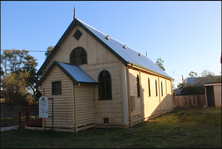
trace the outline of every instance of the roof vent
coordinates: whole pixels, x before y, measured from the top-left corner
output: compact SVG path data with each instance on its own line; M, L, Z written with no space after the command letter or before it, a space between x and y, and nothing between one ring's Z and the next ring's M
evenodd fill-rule
M108 35L106 35L105 38L107 40L109 40L110 36Z
M128 47L125 45L123 45L123 48L126 49Z
M143 54L139 53L138 56L142 57L142 55Z

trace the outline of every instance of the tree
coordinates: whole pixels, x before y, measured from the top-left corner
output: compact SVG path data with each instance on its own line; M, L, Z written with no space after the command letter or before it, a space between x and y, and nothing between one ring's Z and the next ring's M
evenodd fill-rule
M36 96L40 97L41 95L40 91L34 87L38 80L38 78L36 74L36 69L37 63L35 58L28 54L28 51L24 50L17 50L13 49L11 50L5 50L1 56L1 72L3 75L1 76L1 80L2 86L6 94L6 96L8 103L13 104L23 104L27 103L32 105Z
M201 78L202 77L214 76L214 73L210 71L206 70L203 70L201 74Z
M221 83L221 76L214 76L214 73L207 70L203 70L199 77L195 77L194 82L194 84L190 85L186 85L184 84L185 82L183 83L184 85L182 92L181 90L181 95L192 95L205 94L204 84L215 83ZM192 71L188 74L191 78L194 78L194 76L197 76L197 73Z
M54 48L54 46L50 46L47 48L47 52L45 54L46 57L49 55Z
M160 67L161 69L165 71L165 69L163 65L163 61L164 62L161 58L158 58L156 62L156 65Z
M25 62L25 58L30 55L28 55L28 51L24 50L24 49L20 51L21 50L17 50L15 49L10 50L6 49L8 50L4 50L2 55L1 56L1 65L3 66L2 73L4 77L7 73L15 73L21 70L21 65Z
M200 73L201 76L200 77L196 79L196 83L200 86L204 86L204 84L214 83L216 83L214 82L218 80L215 78L217 78L214 74L214 73L207 70L203 70L201 74Z
M195 78L193 77L197 76L197 73L192 71L188 74L191 78Z
M25 87L27 83L27 78L29 77L29 73L27 72L19 72L17 73L7 73L3 80L2 81L2 86L5 92L5 103L13 105L23 105L34 104L34 97L29 93L27 91Z

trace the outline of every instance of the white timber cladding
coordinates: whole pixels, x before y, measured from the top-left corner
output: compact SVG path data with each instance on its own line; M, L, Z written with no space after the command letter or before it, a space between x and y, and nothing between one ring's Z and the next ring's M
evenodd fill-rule
M56 51L54 55L50 61L44 69L46 70L54 60L65 62L69 63L70 54L74 48L78 47L82 47L86 50L87 56L87 63L80 66L94 79L98 82L98 76L101 71L105 68L109 72L111 76L112 90L112 100L98 100L98 88L97 84L94 88L95 106L95 119L96 123L104 123L102 118L109 118L109 123L115 123L122 124L122 107L121 84L121 80L120 65L120 61L92 37L79 26L77 25L72 28ZM83 33L81 37L78 41L72 36L78 28L82 33ZM77 119L78 121L78 114Z
M166 92L165 79L164 79L160 77L159 78L159 86L160 92L159 90L160 96L159 94L160 98L161 108L161 113L163 113L167 112L167 104L168 104L166 96Z
M42 85L44 92L44 96L48 97L49 98L54 98L54 107L53 111L54 115L54 127L67 127L69 128L74 127L73 124L73 106L72 87L73 83L59 68L55 65L48 74L45 78L42 83ZM55 81L61 81L61 90L62 94L60 95L52 95L52 82L54 82ZM52 127L52 118L45 118L44 124L45 122L45 127ZM52 114L52 100L49 100L48 106L49 110L49 116L53 115Z
M217 108L221 107L221 85L215 85L213 86L214 90L214 94L215 104L216 109Z
M76 26L72 28L54 54L44 69L47 70L51 63L55 60L69 63L70 54L74 48L78 47L82 47L86 50L87 56L87 64L81 65L82 68L94 79L98 82L98 76L101 71L105 68L110 73L112 81L112 100L98 100L98 88L97 84L94 88L95 106L95 119L96 123L103 123L103 118L109 118L109 123L115 123L122 124L122 105L121 86L120 65L120 61L112 54L99 43L84 30L80 26L76 25ZM82 33L83 33L81 37L78 41L72 36L78 28ZM78 121L78 114L77 119ZM49 92L51 91L46 91Z
M142 72L141 75L142 78L141 79L142 91L144 99L144 116L145 118L149 117L153 115L156 115L160 113L160 108L159 97L159 93L157 97L156 94L155 80L156 81L158 82L158 77L153 75ZM149 96L148 83L148 77L150 80L150 92L151 96Z
M72 27L72 29L68 32L66 36L60 45L56 50L56 51L51 58L47 64L43 69L46 71L54 59L55 60L63 62L69 63L70 54L74 48L78 47L82 47L86 50L87 54L87 64L81 65L82 66L90 66L94 65L110 63L115 63L120 61L111 53L106 49L97 41L90 35L78 25L74 26L76 27ZM77 29L81 31L83 33L81 37L78 41L73 37L73 35Z
M166 80L166 84L167 88L166 87L167 93L167 98L166 96L167 100L168 105L167 103L168 108L167 109L168 111L172 111L174 109L173 102L172 88L172 84L170 83L173 83L169 80Z
M138 97L136 98L137 102L137 106L136 109L131 111L131 117L132 121L138 119L136 118L141 118L141 102L140 98L142 98L137 96L138 95L137 92L137 75L139 75L139 71L133 69L129 69L129 73L130 89L130 96L134 96ZM143 92L141 89L140 92ZM130 101L129 99L128 103Z
M123 108L122 106L123 116L123 121L126 126L128 124L128 120L127 105L127 94L126 89L127 91L126 75L125 67L120 61L120 69L121 67L120 71L122 71L121 77L123 78L121 80L122 82L121 90L122 94L123 97L122 98L123 102L122 100L123 103L122 104Z
M141 94L140 95L143 100L139 100L139 96L137 99L137 106L138 110L135 110L131 111L131 114L132 120L135 115L140 115L141 113L140 105L143 105L143 107L142 111L144 114L143 118L146 120L150 117L154 117L160 114L171 111L173 110L172 89L171 84L171 80L170 80L160 77L154 75L143 71L141 71L141 82L140 90ZM130 84L130 96L137 96L137 83L136 78L139 73L139 70L130 68L129 70ZM150 95L152 96L149 96L149 92L148 77L150 80ZM158 96L156 96L156 88L155 81L157 81L157 85ZM162 90L161 88L161 81L162 83ZM140 102L143 102L143 104L140 104ZM128 114L129 112L129 106L128 108ZM162 97L162 92L163 90L163 95ZM137 119L139 118L138 116Z
M83 123L88 124L93 123L95 122L95 118L94 97L94 85L87 84L83 84L79 86L75 86L76 92L76 108L77 126L82 126Z
M98 82L98 77L100 72L105 69L111 74L112 94L112 100L99 100L98 89L98 85L85 85L81 82L79 86L73 85L73 82L55 65L43 81L42 84L44 95L48 97L52 97L51 82L56 81L61 81L62 87L62 95L53 95L54 99L54 127L76 127L93 121L97 124L104 124L104 118L109 118L109 123L111 124L120 125L127 124L138 119L152 117L173 109L172 102L172 92L171 81L169 80L144 71L139 71L138 68L129 68L129 77L126 67L111 53L79 26L77 25L69 31L56 51L43 69L44 73L49 67L54 60L67 63L70 63L70 52L77 47L81 47L85 49L87 54L87 64L80 65L94 80ZM136 96L136 104L137 106L135 110L130 110L129 104L129 96ZM78 28L83 33L81 37L78 41L72 36ZM137 97L137 75L140 76L140 97ZM45 127L51 127L51 118L45 119ZM150 78L151 96L148 96L148 78ZM158 87L158 96L156 96L155 80L157 81ZM163 97L161 93L161 82L162 80L163 94ZM75 97L76 101L72 102ZM50 106L49 108L49 116L50 114ZM77 108L73 110L74 106ZM75 126L77 120L77 126Z

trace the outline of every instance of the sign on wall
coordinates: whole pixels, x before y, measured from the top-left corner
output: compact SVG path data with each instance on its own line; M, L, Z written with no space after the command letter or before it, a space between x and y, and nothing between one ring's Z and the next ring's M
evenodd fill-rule
M39 98L39 117L44 118L48 118L48 98L45 96L43 96Z

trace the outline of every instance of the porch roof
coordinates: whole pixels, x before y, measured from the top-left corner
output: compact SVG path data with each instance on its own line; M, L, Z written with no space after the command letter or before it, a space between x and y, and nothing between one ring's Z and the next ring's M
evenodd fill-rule
M81 66L72 65L68 63L59 62L54 60L53 62L44 74L36 86L37 87L41 84L44 79L50 71L54 65L58 66L63 73L67 75L70 79L71 80L77 85L79 84L77 83L90 83L95 84L99 83L95 81Z

